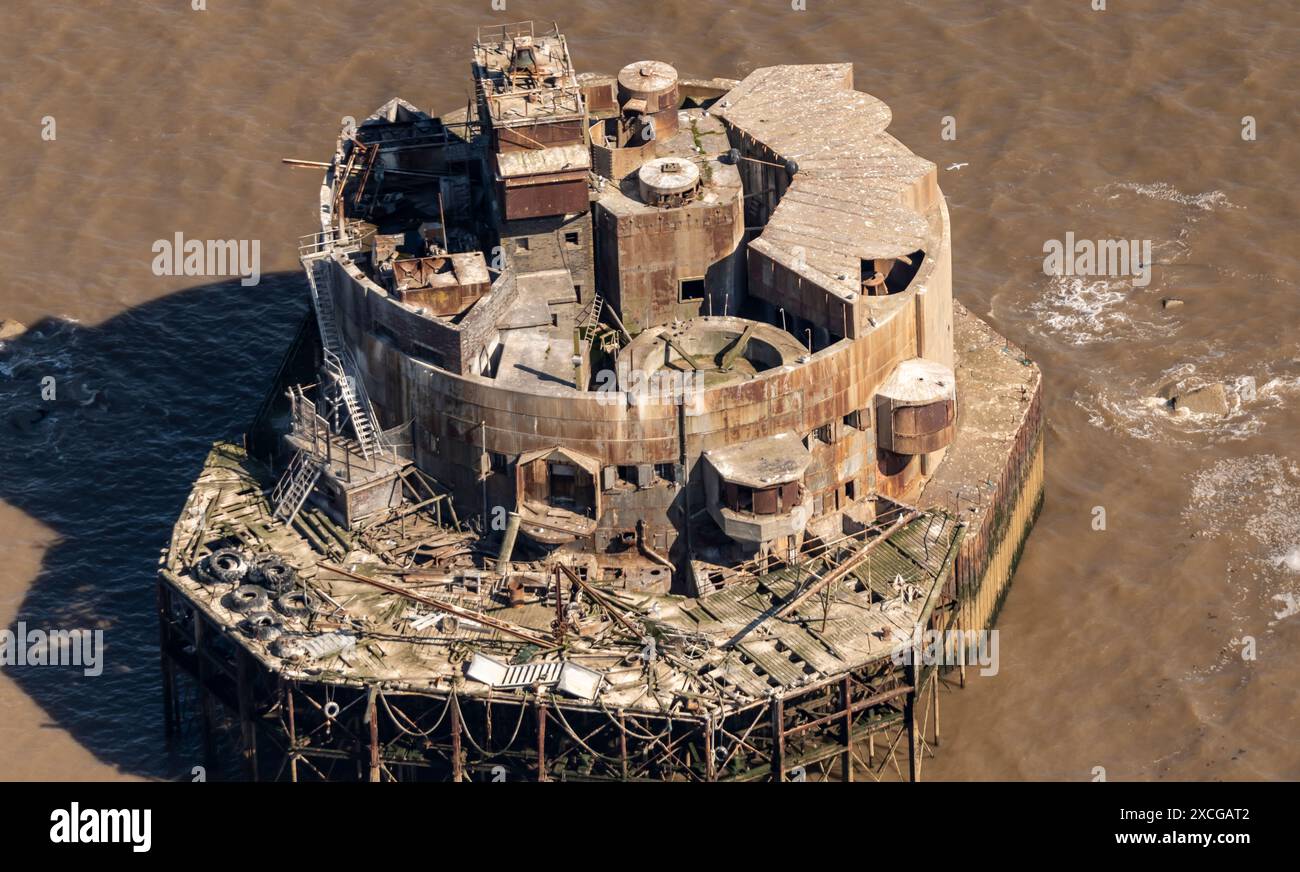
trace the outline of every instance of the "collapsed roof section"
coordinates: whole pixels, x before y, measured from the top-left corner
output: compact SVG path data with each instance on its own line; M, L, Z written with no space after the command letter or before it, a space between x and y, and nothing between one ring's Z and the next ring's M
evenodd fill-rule
M853 89L852 64L776 65L755 70L719 102L713 112L729 125L734 146L746 157L782 167L780 174L754 165L746 187L772 208L761 234L749 247L850 304L867 292L863 283L876 273L875 261L909 257L932 247L934 232L927 216L940 200L934 164L914 154L885 131L892 117L889 108L877 98ZM751 291L763 295L765 283L760 281Z

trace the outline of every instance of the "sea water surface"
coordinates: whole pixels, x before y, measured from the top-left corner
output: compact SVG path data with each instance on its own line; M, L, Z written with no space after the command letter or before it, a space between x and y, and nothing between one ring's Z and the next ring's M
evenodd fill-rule
M35 327L0 346L0 623L104 630L104 674L35 667L0 672L0 778L189 778L199 758L192 732L169 748L162 740L153 578L157 558L210 441L244 429L306 304L295 240L314 228L319 174L281 165L281 157L327 159L342 116L363 117L395 94L437 114L465 105L475 27L531 18L559 22L581 70L612 72L633 60L664 59L686 75L735 77L774 63L853 62L857 85L893 107L892 134L937 165L953 221L955 294L1044 368L1048 422L1047 501L1000 619L1000 670L942 698L943 744L923 778L1092 779L1101 766L1108 780L1300 778L1300 272L1296 183L1300 7L1286 0L1113 0L1099 13L1088 0L929 0L768 2L522 2L498 13L482 2L209 0L199 12L188 1L18 0L0 6L0 147L0 315ZM152 244L181 232L186 238L260 240L262 283L154 275ZM1043 244L1073 231L1077 238L1150 240L1153 262L1147 286L1123 277L1047 277ZM1169 414L1156 393L1176 379L1225 383L1231 408L1226 418ZM1243 117L1254 118L1256 138L1242 139ZM42 399L42 381L52 376L58 396Z

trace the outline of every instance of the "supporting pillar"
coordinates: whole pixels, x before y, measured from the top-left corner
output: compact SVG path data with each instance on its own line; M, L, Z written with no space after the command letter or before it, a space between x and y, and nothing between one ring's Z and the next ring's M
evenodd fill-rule
M258 778L256 735L253 713L252 676L250 666L250 656L241 646L237 653L237 699L241 728L241 750L244 761L245 774L248 780L256 782Z
M628 780L629 765L627 741L627 736L626 719L624 711L621 708L618 713L620 736L620 749L622 776L622 780Z
M706 766L706 780L710 782L716 781L716 764L713 737L714 733L712 715L703 722L702 728L704 731L704 750Z
M205 764L209 769L214 768L217 762L214 738L214 719L211 699L208 689L210 678L210 669L206 647L205 618L196 608L193 612L194 628L194 644L198 673L199 697L203 737Z
M916 706L917 690L916 681L919 673L916 663L916 652L914 648L912 661L906 666L906 679L909 685L909 689L905 697L904 706L904 723L907 734L908 750L908 771L909 781L916 783L919 779L920 766L919 753L919 746L916 717Z
M784 768L785 746L784 713L783 699L778 695L774 695L771 704L772 754L772 770L775 782L786 782L786 776Z
M282 686L286 702L289 737L289 762L291 782L296 783L298 779L298 746L296 732L295 693L296 687L294 683L282 679Z
M841 694L844 714L843 733L842 740L844 748L842 756L842 781L847 782L853 782L852 741L852 707L851 684L850 677L846 674L842 679Z
M164 733L168 737L174 736L179 732L178 704L176 695L175 668L171 656L171 603L170 590L160 576L157 581L157 602L159 625L160 666L163 701Z
M933 739L932 746L938 748L940 744L939 701L939 677L938 670L936 669L931 680L932 688L932 708L933 730Z
M546 766L545 739L547 715L547 706L539 700L536 705L537 715L537 781L542 782L546 781Z
M377 688L373 686L368 689L366 716L369 727L369 781L373 783L381 781L380 755L377 712Z
M451 707L450 715L452 779L454 783L460 783L463 779L463 766L461 744L461 713L457 694L453 693L450 698L449 703Z

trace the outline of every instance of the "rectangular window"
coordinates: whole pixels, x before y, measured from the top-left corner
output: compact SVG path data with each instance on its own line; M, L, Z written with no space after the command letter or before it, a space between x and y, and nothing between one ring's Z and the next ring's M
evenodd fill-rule
M574 467L564 463L548 462L550 492L552 505L568 507L574 503L576 494L576 471Z
M565 245L569 248L578 248L580 244L580 236L578 232L573 231L564 233Z
M864 431L870 428L870 414L869 410L864 409L851 412L843 418L844 425L851 428Z
M680 302L700 301L704 299L705 293L705 282L703 278L685 279L680 282Z
M515 240L515 253L527 253L530 249L530 243L529 239L525 237L526 238L520 238Z

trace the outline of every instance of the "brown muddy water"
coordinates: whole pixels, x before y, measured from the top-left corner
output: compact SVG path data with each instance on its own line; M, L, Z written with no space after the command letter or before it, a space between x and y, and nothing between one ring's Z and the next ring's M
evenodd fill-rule
M0 146L0 313L37 329L0 347L0 623L105 630L106 664L99 678L64 669L7 667L0 679L0 778L188 778L198 755L190 742L164 750L158 688L152 568L209 442L244 428L307 297L296 271L295 239L313 229L318 174L281 166L280 157L326 159L342 115L364 116L395 94L440 113L465 104L474 26L530 18L559 21L581 70L614 71L634 59L663 58L688 75L738 77L772 62L854 61L858 86L893 106L892 134L938 164L954 227L954 285L959 298L1043 365L1049 429L1046 505L1000 619L1000 672L943 697L943 747L922 773L929 779L1090 779L1099 765L1109 780L1300 778L1300 345L1296 127L1300 7L1290 0L1112 0L1098 13L1087 0L837 2L810 0L801 12L784 2L510 2L504 14L476 2L307 3L272 0L121 2L11 0L0 6ZM262 285L153 275L151 245L180 231L188 238L261 240ZM1043 273L1043 244L1073 231L1078 239L1150 239L1154 264L1146 287L1125 278L1050 278ZM1226 418L1171 415L1154 395L1177 378L1226 383L1232 410ZM40 398L45 376L60 386L56 401ZM945 115L956 119L956 140L942 139ZM1246 115L1255 117L1256 140L1241 137ZM46 116L55 119L55 140L41 138Z

